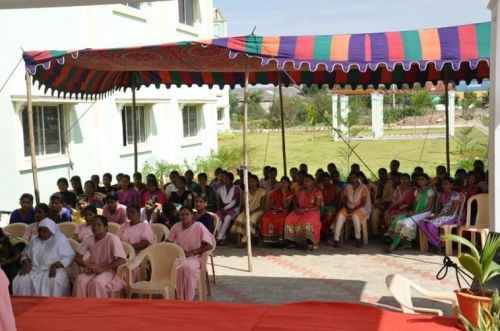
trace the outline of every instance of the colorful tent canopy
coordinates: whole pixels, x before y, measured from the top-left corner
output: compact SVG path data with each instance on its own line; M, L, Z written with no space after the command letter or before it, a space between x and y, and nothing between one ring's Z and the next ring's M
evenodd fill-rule
M28 51L23 54L27 69L40 84L53 91L78 97L102 95L116 89L154 85L158 87L163 84L167 87L185 85L234 86L244 84L244 72L249 69L249 84L324 84L356 87L361 86L398 85L441 81L447 75L448 80L458 82L462 80L469 82L473 79L480 81L489 77L490 22L459 26L397 32L342 35L295 36L247 36L175 43L141 47L106 49L85 49L77 51Z

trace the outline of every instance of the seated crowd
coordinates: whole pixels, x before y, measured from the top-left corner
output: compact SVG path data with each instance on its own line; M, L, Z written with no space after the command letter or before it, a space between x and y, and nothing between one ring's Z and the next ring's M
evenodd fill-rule
M481 161L475 161L473 171L457 170L453 180L443 166L436 167L436 177L430 178L421 167L416 167L411 175L399 172L399 161L392 160L389 172L384 168L378 169L378 180L368 180L357 164L353 164L346 182L342 181L334 163L328 164L326 172L318 168L313 177L305 163L290 169L289 176L278 178L277 168L265 166L261 180L254 174L248 174L249 210L245 211L243 171L238 170L238 179L229 171L217 169L211 183L206 173L199 173L195 182L193 173L190 169L181 176L176 170L169 173L169 183L160 186L154 174L148 174L144 184L140 173L134 174L132 183L128 175L118 173L115 186L110 173L104 173L102 187L99 176L94 175L82 185L80 177L60 178L57 182L58 191L51 196L48 204L40 203L33 208L33 195L25 193L20 198L20 208L12 212L10 223L26 223L28 226L22 239L17 240L0 230L0 265L10 280L12 293L20 295L108 297L123 288L124 282L117 273L119 267L127 262L127 256L121 242L129 243L137 253L154 244L157 238L149 224L160 223L171 229L167 241L174 242L184 250L186 259L177 269L177 298L194 300L196 282L199 275L201 254L214 248L214 241L223 246L232 237L237 247L243 247L248 240L259 238L262 242L283 243L290 248L296 247L311 252L317 249L321 239L326 240L335 247L339 247L345 236L347 222L352 222L355 246L363 246L362 233L387 240L387 252L411 247L419 230L438 251L441 247L439 227L446 224L463 225L465 212L459 217L459 209L473 195L487 192L487 174ZM81 244L75 252L56 224L72 221L78 225L73 238ZM116 235L108 231L109 222L120 224ZM250 219L250 239L246 230L246 213ZM216 229L214 219L218 217L219 221Z

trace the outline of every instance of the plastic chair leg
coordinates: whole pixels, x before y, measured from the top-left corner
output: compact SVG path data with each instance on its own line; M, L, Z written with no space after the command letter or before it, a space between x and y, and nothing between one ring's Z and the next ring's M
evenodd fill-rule
M461 245L462 244L458 243L457 248L457 255L458 257L461 253ZM463 232L462 229L460 229L458 230L458 234L461 238L463 236Z
M428 252L429 248L428 246L428 242L427 238L421 229L419 229L419 247L421 252Z
M483 229L480 234L481 236L481 247L484 248L489 231L488 229Z
M369 217L365 217L362 221L362 225L363 241L364 245L368 245L368 233L367 218Z
M213 256L214 255L210 254L211 265L212 269L213 281L214 285L216 282L215 269L214 265ZM208 277L207 278L208 280Z
M474 244L472 245L476 247L476 239L477 235L476 232L472 232L471 230L470 234L471 232L471 243Z
M207 293L206 294L207 296L211 296L211 288L210 284L208 271L207 270L205 279L206 281L206 287L207 291L206 291Z
M450 241L446 241L444 242L445 246L445 255L447 256L451 256L453 252L452 247L452 242ZM452 232L452 227L446 226L439 228L443 230L443 233L444 235L453 233Z

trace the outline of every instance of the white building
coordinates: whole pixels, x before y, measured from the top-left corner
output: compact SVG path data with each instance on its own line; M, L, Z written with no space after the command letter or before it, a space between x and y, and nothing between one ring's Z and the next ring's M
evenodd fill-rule
M137 4L28 9L0 9L2 50L0 54L0 88L12 72L14 73L0 93L1 172L3 180L0 190L0 210L10 210L17 207L20 194L33 191L27 128L25 71L23 61L16 67L21 58L21 48L27 50L102 48L144 45L198 39L208 39L214 37L214 8L211 0L172 0ZM37 89L37 84L33 91L35 137L41 200L47 202L50 195L57 190L56 179L78 175L85 181L93 174L124 172L133 175L133 146L131 124L131 91L115 93L110 97L95 102L58 99ZM229 125L229 110L228 91L206 87L158 88L140 88L136 95L139 108L139 170L145 161L156 159L174 163L191 162L198 156L204 156L218 148L217 131Z

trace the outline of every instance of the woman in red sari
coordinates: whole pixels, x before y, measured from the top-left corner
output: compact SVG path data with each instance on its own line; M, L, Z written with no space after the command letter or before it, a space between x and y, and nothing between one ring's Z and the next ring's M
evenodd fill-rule
M264 242L267 238L272 241L276 241L283 238L283 231L285 219L289 212L292 205L294 195L291 189L291 184L290 180L287 176L283 176L280 181L281 183L281 187L273 190L269 195L268 202L268 211L261 217L261 235Z
M392 219L400 215L406 214L411 211L415 191L416 187L411 185L411 177L405 173L401 175L400 183L394 191L393 196L393 200L391 204L386 211L384 217L383 231L386 232Z
M321 222L320 217L320 210L322 202L322 194L320 190L314 186L314 178L309 174L304 177L304 187L297 192L294 204L294 210L285 218L285 228L284 239L295 244L306 244L306 251L311 252L315 249L317 249L320 239Z

